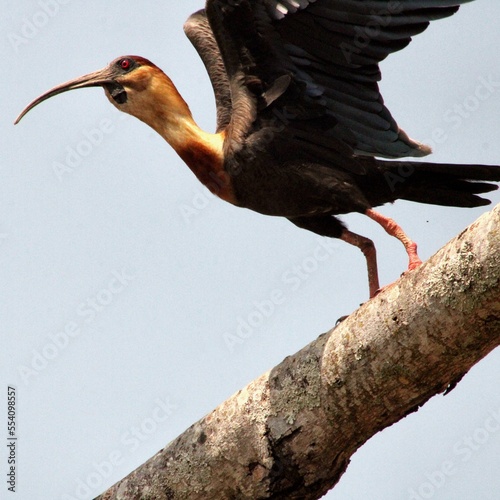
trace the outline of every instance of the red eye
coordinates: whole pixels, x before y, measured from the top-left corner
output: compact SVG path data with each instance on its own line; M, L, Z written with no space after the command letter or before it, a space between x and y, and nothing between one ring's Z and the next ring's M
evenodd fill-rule
M122 59L120 63L121 68L125 70L129 69L131 64L129 59Z

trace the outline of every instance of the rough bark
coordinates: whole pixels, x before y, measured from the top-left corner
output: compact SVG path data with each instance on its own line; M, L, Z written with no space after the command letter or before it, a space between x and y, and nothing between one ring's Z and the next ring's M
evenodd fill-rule
M374 434L414 411L431 397L451 387L476 363L500 343L500 205L471 225L417 270L409 273L352 314L341 324L251 383L198 422L141 466L98 498L102 500L119 499L282 499L316 499L333 487L346 469L351 455Z

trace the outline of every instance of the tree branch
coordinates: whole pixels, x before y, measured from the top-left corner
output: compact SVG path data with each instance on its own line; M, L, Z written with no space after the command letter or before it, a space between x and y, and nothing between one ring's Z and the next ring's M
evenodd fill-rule
M152 458L98 498L102 500L119 499L220 499L250 498L317 499L333 487L346 469L352 454L374 434L416 410L434 395L452 387L475 364L500 343L500 204L493 211L482 216L418 269L409 273L361 307L338 326L251 383L187 430Z

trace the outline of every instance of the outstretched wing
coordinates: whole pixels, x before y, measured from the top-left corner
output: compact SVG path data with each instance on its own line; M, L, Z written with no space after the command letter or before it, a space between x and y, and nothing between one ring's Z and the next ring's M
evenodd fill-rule
M405 47L413 36L425 30L431 21L452 15L465 0L255 0L207 0L206 12L210 27L203 18L205 40L210 39L210 55L208 62L201 43L196 46L207 66L218 100L219 124L226 123L235 148L251 133L278 121L276 140L280 137L290 150L299 149L307 156L331 160L332 151L341 155L352 154L397 158L407 156L424 156L431 149L411 139L401 130L384 104L377 83L381 78L379 63L388 55ZM343 167L355 171L360 167L354 162Z

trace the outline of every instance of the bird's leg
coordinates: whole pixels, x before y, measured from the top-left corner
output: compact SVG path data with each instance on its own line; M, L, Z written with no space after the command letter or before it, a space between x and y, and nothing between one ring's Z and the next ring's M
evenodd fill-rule
M340 239L359 248L363 253L366 259L368 272L369 292L370 299L372 298L379 292L379 284L377 263L375 246L372 240L352 232L344 228L340 236Z
M409 258L408 270L412 270L420 266L422 262L417 253L417 244L411 240L394 220L379 213L369 208L365 213L368 217L380 224L388 234L397 238L403 243Z
M288 218L291 222L299 227L313 232L317 235L340 239L359 248L365 256L368 270L369 294L371 299L379 292L379 282L375 246L371 240L348 230L344 226L339 220L329 214L325 214L317 216L305 216Z

